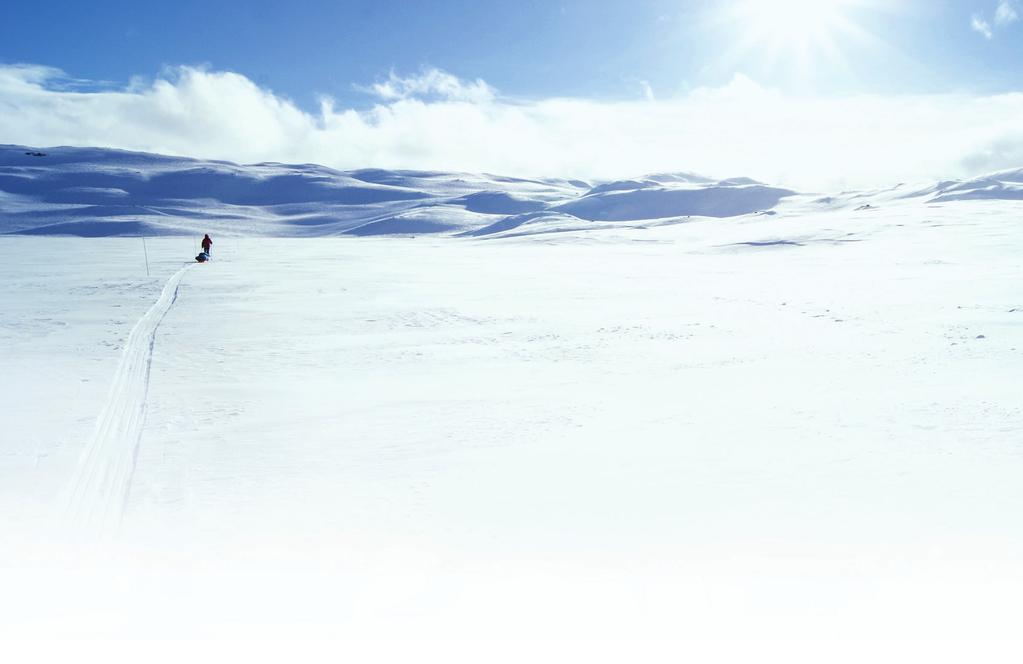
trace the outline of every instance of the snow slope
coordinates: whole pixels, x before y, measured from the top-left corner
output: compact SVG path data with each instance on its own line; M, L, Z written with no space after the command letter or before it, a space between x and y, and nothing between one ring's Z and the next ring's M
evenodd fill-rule
M793 191L754 184L718 184L687 187L643 186L633 189L616 189L608 191L598 187L596 193L590 193L580 198L558 206L554 209L572 214L577 217L597 221L628 221L686 216L729 217L744 215L774 208L783 198L794 195Z
M500 216L541 209L551 203L573 198L588 188L586 183L553 179L531 180L495 176L404 171L361 170L344 173L316 165L259 164L243 166L235 164L102 149L0 147L0 232L45 235L105 236L118 235L170 235L192 233L199 229L220 235L315 236L349 233L358 235L460 231L485 226Z

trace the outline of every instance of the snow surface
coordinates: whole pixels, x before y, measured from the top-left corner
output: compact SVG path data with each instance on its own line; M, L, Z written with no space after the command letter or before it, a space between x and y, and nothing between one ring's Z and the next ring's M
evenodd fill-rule
M428 173L332 172L313 166L237 166L98 150L45 149L46 167L3 152L0 240L0 425L0 641L36 657L102 652L109 661L194 661L174 643L134 650L131 639L210 639L203 656L224 661L311 661L329 652L363 661L573 661L1019 661L1018 599L1023 589L1023 398L1022 201L970 193L1010 190L1019 173L878 192L785 196L765 214L654 217L623 222L561 211L564 206L637 192L664 192L648 209L700 192L722 200L761 183L650 175L623 186ZM445 226L444 237L350 237L359 228L418 234L429 222ZM161 213L132 216L110 201L83 210L84 199L125 198ZM215 239L212 263L189 263L207 229ZM52 237L38 235L131 235L141 231L151 237Z

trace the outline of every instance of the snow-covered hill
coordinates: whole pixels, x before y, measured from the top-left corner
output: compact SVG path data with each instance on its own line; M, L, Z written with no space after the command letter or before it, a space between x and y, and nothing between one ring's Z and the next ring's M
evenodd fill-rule
M371 169L343 172L311 164L293 165L266 163L243 166L227 162L198 160L104 149L62 148L37 149L3 145L0 149L0 233L97 236L148 234L171 235L207 229L217 233L274 236L312 236L348 233L357 235L461 231L487 226L501 216L531 211L576 197L590 188L588 183L559 180L527 180L494 176Z
M343 172L313 164L264 163L248 165L97 148L40 148L0 145L0 233L85 236L171 235L210 232L218 234L287 237L342 235L444 234L469 236L512 235L616 226L645 226L702 217L714 218L855 208L870 209L883 205L1023 198L1023 170L1005 171L974 179L915 186L900 185L884 191L848 192L831 196L807 195L740 177L720 181L688 173L651 174L635 179L601 182L549 178L533 179L477 174L367 169Z
M484 234L517 227L541 217L558 228L579 227L581 220L628 222L693 216L726 217L768 210L796 193L740 178L719 182L685 173L650 175L637 180L591 183L577 180L512 178L490 175L370 169L342 172L312 164L293 165L273 163L246 165L95 148L0 146L0 233L85 236L168 235L206 231L217 233L272 236L375 235L421 233Z

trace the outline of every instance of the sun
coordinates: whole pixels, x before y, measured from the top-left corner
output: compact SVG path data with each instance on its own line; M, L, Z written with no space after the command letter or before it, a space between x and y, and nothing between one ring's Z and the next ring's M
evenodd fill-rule
M762 59L765 65L779 65L783 63L804 70L812 68L814 61L829 59L841 59L841 44L848 38L862 38L862 30L854 23L854 14L871 0L736 0L728 6L723 18L738 34L738 42L735 46L736 55L743 57L753 56Z
M823 37L836 28L845 20L845 12L852 3L848 0L740 0L735 9L735 16L747 24L748 29L757 33L767 39L782 41L793 40L803 40Z

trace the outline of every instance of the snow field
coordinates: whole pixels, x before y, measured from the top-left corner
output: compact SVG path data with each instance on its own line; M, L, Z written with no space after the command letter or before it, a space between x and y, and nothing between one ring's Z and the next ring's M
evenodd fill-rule
M0 360L17 371L17 384L4 383L1 415L11 439L0 458L2 513L17 534L52 508L73 477L124 359L133 354L132 328L155 332L138 454L116 540L90 549L56 531L13 540L7 579L19 600L0 613L2 625L21 637L221 638L251 644L261 640L441 643L470 658L472 639L513 643L503 654L554 653L571 642L613 660L617 644L650 644L651 656L702 655L702 661L780 650L803 662L926 651L934 662L964 652L963 644L987 643L986 661L1012 661L1023 536L1014 518L1023 506L1021 370L1020 208L979 200L945 206L680 224L668 227L567 233L520 239L242 239L217 242L214 262L181 273L173 306L158 305L171 277L189 253L188 240L167 237L149 244L157 276L147 280L129 239L0 238L6 341ZM158 328L138 323L157 302ZM60 408L40 409L39 395L51 395Z

